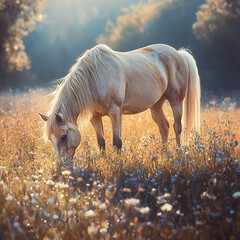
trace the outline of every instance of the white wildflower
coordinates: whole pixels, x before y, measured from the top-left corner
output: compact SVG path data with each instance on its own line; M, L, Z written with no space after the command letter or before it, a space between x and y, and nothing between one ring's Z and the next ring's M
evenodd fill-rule
M7 197L5 199L8 201L12 201L13 200L13 196L12 195L8 193Z
M176 213L177 215L184 216L184 214L179 211L181 210L177 210Z
M168 193L163 194L165 195L157 196L157 204L163 204L167 202L167 198L168 199L172 196L170 195L172 194Z
M53 217L53 219L57 220L58 219L58 215L54 214Z
M37 179L41 177L40 176L34 175L32 175L33 180L39 180Z
M70 186L66 183L65 185L63 182L59 182L55 184L55 188L60 188L65 189L63 188L67 188Z
M102 204L98 204L100 205L98 206L100 210L105 210L107 207L108 206L104 203L100 203Z
M96 207L99 205L99 202L97 201L93 201L92 204L95 208ZM92 194L92 193L91 192L91 194Z
M171 196L171 194L169 193L165 193L163 196L163 198L170 198Z
M130 199L125 199L125 204L129 206L135 206L139 204L140 202L140 200L138 199L132 198L128 198Z
M73 198L69 199L69 202L72 203L76 203L77 201L77 199L76 198Z
M85 212L85 217L95 217L96 215L94 211L92 210L87 210L89 211Z
M51 180L47 180L46 183L47 185L52 186L54 185L54 182Z
M149 213L150 212L150 208L148 207L142 207L144 208L140 208L139 211L141 214L145 215Z
M171 204L167 203L165 203L165 204L161 206L161 210L164 211L170 211L174 208L173 207Z
M67 176L68 176L72 173L70 172L72 171L66 170L62 172L62 175Z
M232 195L233 198L240 198L240 191L238 191L234 193Z
M207 192L203 192L201 195L201 199L207 198L211 200L216 200L216 196L208 194Z

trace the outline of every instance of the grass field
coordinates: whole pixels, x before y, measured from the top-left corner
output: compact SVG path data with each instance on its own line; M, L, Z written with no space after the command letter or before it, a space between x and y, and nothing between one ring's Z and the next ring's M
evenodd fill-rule
M121 155L117 154L111 146L111 131L109 119L104 119L105 132L107 145L107 153L105 157L99 154L93 128L89 125L82 133L82 142L77 151L73 171L63 170L56 176L55 154L51 143L44 143L42 136L42 123L37 113L47 111L49 101L44 90L39 90L15 95L9 94L0 94L0 239L157 239L239 239L240 229L240 109L224 111L218 108L202 109L201 135L194 134L188 146L176 147L172 128L167 151L162 147L158 129L152 120L148 111L139 115L123 116L123 150ZM170 123L174 122L170 110L167 105L165 109Z

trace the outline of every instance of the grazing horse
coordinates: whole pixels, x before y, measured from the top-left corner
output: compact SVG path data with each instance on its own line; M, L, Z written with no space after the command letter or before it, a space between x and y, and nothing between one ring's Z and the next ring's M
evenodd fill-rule
M53 144L58 157L65 157L72 159L81 140L81 136L77 124L77 118L80 117L80 123L86 120L90 120L95 130L97 138L98 144L101 150L105 150L105 143L102 117L106 115L110 117L112 126L113 140L113 145L120 149L122 146L122 114L134 114L142 112L150 108L152 118L159 128L163 143L168 140L169 124L164 114L162 107L165 101L168 100L172 109L174 118L174 128L177 144L180 145L180 135L182 131L182 127L181 120L183 115L183 127L188 138L192 130L200 131L200 81L195 60L189 52L184 49L177 50L167 45L159 44L147 46L139 49L127 52L120 52L114 51L105 45L100 44L87 51L78 59L53 93L53 98L50 109L47 115L39 114L46 123L46 136Z

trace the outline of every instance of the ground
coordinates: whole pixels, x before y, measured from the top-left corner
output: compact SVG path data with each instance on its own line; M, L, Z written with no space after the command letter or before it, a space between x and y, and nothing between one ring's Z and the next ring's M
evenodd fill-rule
M101 155L98 150L95 136L92 126L87 126L82 132L82 142L77 151L73 171L63 169L56 173L56 160L54 151L51 143L44 143L42 136L42 123L37 113L48 111L49 98L45 96L48 90L36 90L17 94L7 93L0 96L0 239L187 239L237 239L240 233L240 149L239 145L240 135L240 110L230 107L218 108L202 107L201 134L194 133L189 144L176 147L172 127L168 148L163 148L157 127L153 122L148 111L138 115L124 116L123 121L123 149L121 154L116 153L111 144L111 131L109 119L104 119L107 148L106 156ZM173 121L169 107L165 106L166 114L171 125Z

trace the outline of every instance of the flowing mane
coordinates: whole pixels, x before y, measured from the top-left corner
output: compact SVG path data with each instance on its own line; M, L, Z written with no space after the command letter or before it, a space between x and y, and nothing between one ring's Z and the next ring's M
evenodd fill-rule
M60 83L55 91L50 94L52 99L49 112L48 113L49 118L46 129L46 136L48 139L50 134L53 133L57 136L61 135L60 134L60 130L55 115L61 113L63 120L67 122L71 121L74 117L79 116L81 120L80 124L85 122L91 115L91 109L95 101L97 96L96 86L96 82L104 75L104 64L102 61L103 57L109 55L116 56L112 50L108 47L106 45L100 44L91 49L86 51L76 62L71 68L69 72L65 77L60 80Z

